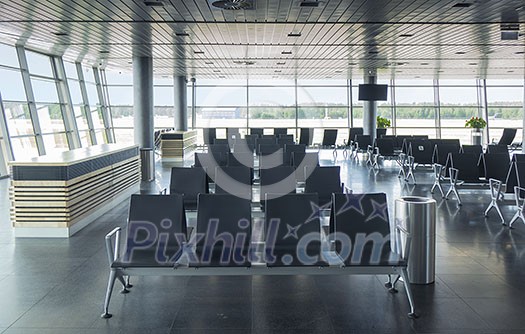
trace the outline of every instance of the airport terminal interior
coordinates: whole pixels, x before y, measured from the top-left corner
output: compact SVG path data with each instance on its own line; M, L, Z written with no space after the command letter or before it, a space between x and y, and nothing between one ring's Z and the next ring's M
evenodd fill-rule
M50 0L0 2L0 296L0 333L524 333L525 223L525 6L523 0L223 0L122 0L114 1Z

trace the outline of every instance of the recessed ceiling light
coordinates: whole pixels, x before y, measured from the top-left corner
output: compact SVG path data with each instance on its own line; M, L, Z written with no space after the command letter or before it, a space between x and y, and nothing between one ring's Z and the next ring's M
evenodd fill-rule
M421 65L429 65L429 63L425 62L421 63L419 64Z
M276 70L273 72L277 73L281 73L283 71L279 70Z
M184 37L189 36L189 33L185 32L175 32L175 35L179 37Z
M467 8L471 6L473 4L471 3L461 2L463 3L457 3L451 7L455 8Z
M415 78L422 78L419 76L415 76Z
M213 70L213 72L217 72L215 73L222 72L219 70Z
M164 5L163 1L144 1L144 5L148 6L149 7L160 7L164 6Z
M226 78L226 76L222 75L220 75L219 78Z
M301 37L301 33L290 33L289 32L288 37Z
M286 55L290 55L293 53L290 51L282 51L281 54Z
M515 54L525 54L525 52L523 51L518 51L520 52L515 52Z
M59 36L68 36L68 33L64 32L53 32L54 35Z
M275 64L280 65L284 65L287 63L285 62L278 62Z
M214 64L214 63L210 61L206 61L205 63L206 65L210 65Z
M367 53L372 54L377 54L380 52L378 51L370 51Z
M439 70L436 72L441 73L445 72L443 71L445 70Z
M335 73L341 73L344 71L338 70L336 70Z
M404 71L398 70L394 71L397 73L402 73Z
M300 3L300 7L318 7L320 3L318 1L310 0L305 0Z
M509 73L513 73L515 71L511 70L506 71Z
M109 51L107 50L102 50L98 52L101 54L109 54Z
M356 63L349 63L350 66L354 66L358 64Z
M466 52L462 51L457 51L459 52L455 52L455 54L462 55L462 54L466 54Z
M194 54L204 54L204 51L194 50L194 52L193 50Z
M477 63L470 63L468 64L472 66L477 65Z
M411 37L414 35L412 34L403 34L399 35L399 37Z
M132 64L132 61L128 61L128 64Z

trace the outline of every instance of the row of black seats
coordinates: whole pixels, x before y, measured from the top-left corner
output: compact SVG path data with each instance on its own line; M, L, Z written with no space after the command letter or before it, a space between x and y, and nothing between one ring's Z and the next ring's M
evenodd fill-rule
M302 155L306 153L306 146L299 144L286 144L282 147L279 145L266 144L266 145L260 144L254 152L251 149L244 146L235 146L232 153L229 145L221 145L212 145L208 146L208 152L195 152L195 163L198 164L198 158L207 154L211 154L218 159L218 163L222 163L226 164L228 160L235 159L236 156L240 156L245 154L251 156L253 161L253 153L260 157L262 156L273 155L278 151L282 156L282 164L289 165L292 163L292 153L302 154L298 156L302 159Z
M315 165L307 165L296 168L289 166L282 166L261 170L259 178L261 199L265 198L265 194L287 194L296 192L298 181L298 176L305 176L305 192L314 192L319 194L322 205L328 205L332 193L343 193L344 186L341 182L339 166L320 167ZM170 194L180 194L184 196L184 201L188 209L196 209L198 195L208 193L210 188L208 182L209 168L192 167L194 168L173 167L171 171L170 186ZM216 194L226 193L247 199L252 199L253 172L251 168L245 166L241 167L224 167L216 166L214 175L215 189Z
M228 146L230 150L234 151L240 151L245 152L249 151L253 152L257 150L261 146L270 146L278 148L284 148L285 145L294 145L295 143L292 135L282 135L278 137L271 136L265 137L250 136L246 136L242 139L215 139L213 144L208 145L208 147L218 145L224 146Z

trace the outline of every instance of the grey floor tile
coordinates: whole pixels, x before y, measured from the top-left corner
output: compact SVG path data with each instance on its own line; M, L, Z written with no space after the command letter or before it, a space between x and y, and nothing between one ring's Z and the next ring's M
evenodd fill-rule
M496 275L471 275L462 274L458 275L440 275L441 280L460 297L465 298L478 298L499 297L503 298L507 296L515 295L517 292L514 288L509 285L502 279Z
M525 319L523 316L523 297L519 296L520 297L508 298L471 298L465 299L465 302L488 323L491 328L497 330L525 330Z

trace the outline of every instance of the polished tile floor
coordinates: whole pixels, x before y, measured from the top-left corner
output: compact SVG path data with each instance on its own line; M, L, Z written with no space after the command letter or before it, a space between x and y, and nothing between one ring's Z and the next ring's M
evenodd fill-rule
M438 206L436 283L432 285L413 287L420 319L412 320L407 317L408 305L403 289L396 295L389 294L383 286L383 276L195 277L141 277L132 279L135 286L128 295L114 293L110 308L115 317L108 320L100 319L108 272L103 236L115 226L125 226L128 203L122 203L70 239L14 239L9 221L8 180L0 180L0 332L11 333L301 333L525 333L525 291L521 289L525 281L525 225L517 222L513 231L501 225L496 215L484 218L483 211L489 200L488 190L472 189L461 190L464 205L460 209L453 200L445 201L436 197ZM432 183L429 170L416 172L418 185L407 185L397 178L397 168L388 161L379 173L372 172L361 162L339 160L334 163L330 151L321 155L323 165L342 165L343 181L355 192L387 192L391 217L395 198L409 194L427 196ZM160 189L168 184L169 168L175 164L157 164L157 182L142 185L144 191ZM510 196L501 207L508 221L515 211Z

